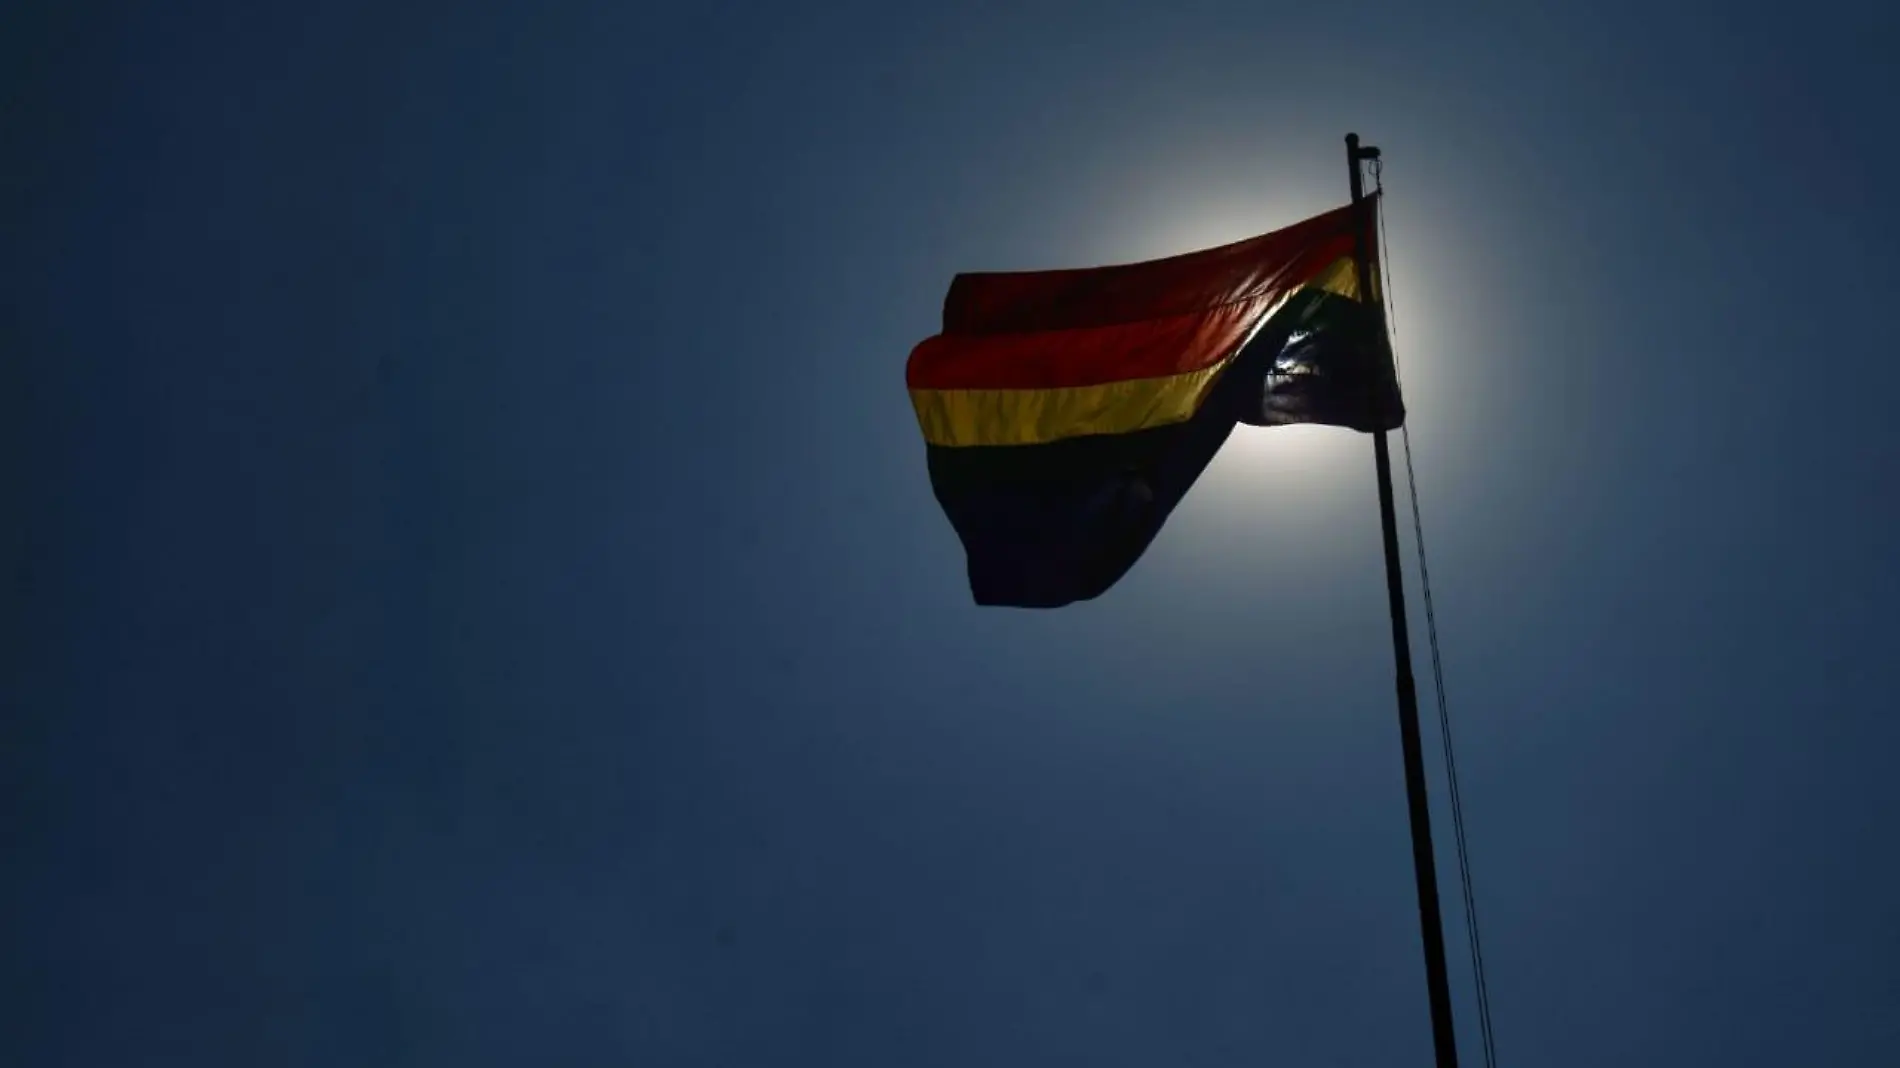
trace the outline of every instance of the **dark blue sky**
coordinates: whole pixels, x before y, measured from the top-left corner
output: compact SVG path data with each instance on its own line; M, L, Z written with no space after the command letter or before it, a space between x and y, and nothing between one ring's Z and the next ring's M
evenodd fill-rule
M1354 129L1386 151L1393 289L1502 1057L1507 1065L1873 1065L1900 1046L1900 734L1894 308L1899 17L1885 5L1350 5L1170 1L1166 4L316 4L12 5L0 22L1 379L2 1062L11 1065L1425 1065L1429 1058L1368 439L1322 428L1242 431L1129 578L1101 601L1047 614L972 608L955 539L932 499L901 373L957 269L1073 266L1178 252L1279 227L1345 200L1341 136ZM1467 966L1453 958L1465 1054L1478 1061Z

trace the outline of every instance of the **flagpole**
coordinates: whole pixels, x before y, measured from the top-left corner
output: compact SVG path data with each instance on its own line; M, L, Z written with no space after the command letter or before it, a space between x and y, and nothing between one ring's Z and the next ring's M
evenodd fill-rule
M1373 438L1391 626L1396 666L1396 685L1406 787L1429 1000L1437 1068L1457 1068L1457 1055L1436 875L1415 683L1412 671L1391 462L1386 430L1377 430ZM1376 300L1368 269L1372 254L1371 215L1366 212L1361 163L1378 158L1379 150L1371 146L1361 147L1358 135L1349 133L1346 137L1351 197L1357 220L1355 231L1355 263L1359 294L1378 310L1379 329L1384 330L1382 297Z

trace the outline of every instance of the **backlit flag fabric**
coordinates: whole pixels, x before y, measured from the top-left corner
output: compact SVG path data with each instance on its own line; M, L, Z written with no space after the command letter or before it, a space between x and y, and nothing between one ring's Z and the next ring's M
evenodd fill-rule
M1399 427L1404 418L1390 357L1373 304L1361 301L1353 259L1359 215L1350 205L1271 233L1221 247L1143 263L1070 270L959 274L948 289L941 332L917 345L907 363L907 386L925 442L932 488L965 549L971 591L978 604L1050 608L1098 596L1128 572L1237 423L1265 426L1312 423L1370 431ZM1363 205L1369 221L1377 200Z

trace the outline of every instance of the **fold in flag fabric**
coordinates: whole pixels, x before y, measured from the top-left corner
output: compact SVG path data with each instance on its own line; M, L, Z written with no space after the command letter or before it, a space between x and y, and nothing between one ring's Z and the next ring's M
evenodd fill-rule
M1362 300L1353 261L1359 213L1349 205L1268 234L1205 251L1145 262L1083 269L957 275L946 297L941 332L916 345L907 364L907 387L925 442L932 489L965 548L971 593L979 605L1051 608L1100 596L1131 568L1236 425L1326 424L1368 432L1398 428L1405 416L1375 302Z

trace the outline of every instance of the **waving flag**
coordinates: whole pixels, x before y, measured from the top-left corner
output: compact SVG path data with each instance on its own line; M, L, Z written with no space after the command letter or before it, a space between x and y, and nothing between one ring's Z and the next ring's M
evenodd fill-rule
M1347 206L1268 234L1209 250L1142 263L1070 270L958 275L946 296L942 330L913 349L906 380L926 446L932 488L966 550L971 591L978 604L1049 608L1099 596L1131 568L1238 422L1266 426L1316 422L1372 432L1401 425L1403 412L1375 307L1361 300L1354 254L1360 213Z

